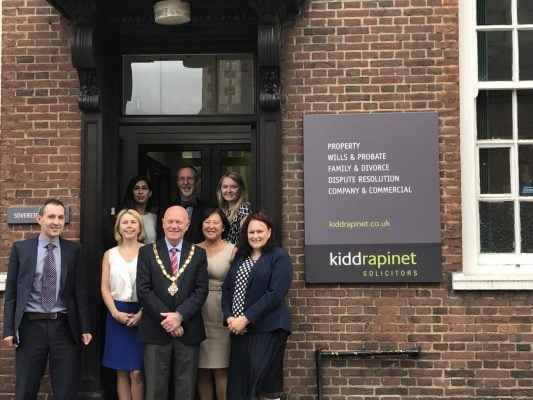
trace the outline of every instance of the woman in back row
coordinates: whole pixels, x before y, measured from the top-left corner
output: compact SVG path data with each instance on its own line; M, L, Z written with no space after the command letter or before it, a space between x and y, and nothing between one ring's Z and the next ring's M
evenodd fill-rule
M219 204L219 208L224 212L229 222L230 226L228 230L223 237L230 242L238 246L239 244L239 235L240 229L245 219L252 211L250 202L248 201L246 187L244 181L241 176L233 172L228 172L223 174L218 183L217 198Z
M139 175L132 178L129 182L126 191L124 201L123 208L128 209L134 209L140 214L143 221L143 225L145 230L145 243L150 243L156 240L156 214L152 212L151 208L152 186L148 177Z

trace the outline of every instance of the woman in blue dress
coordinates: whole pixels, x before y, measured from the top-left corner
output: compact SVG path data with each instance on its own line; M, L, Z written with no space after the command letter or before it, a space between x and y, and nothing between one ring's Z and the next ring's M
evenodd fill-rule
M143 244L145 236L141 215L133 209L124 209L118 214L114 230L115 235L118 245L106 251L103 258L102 267L101 290L103 300L108 310L106 322L105 347L102 365L117 371L117 391L119 400L142 400L144 395L143 362L143 347L136 337L138 324L142 311L137 300L136 289L136 272L138 251Z

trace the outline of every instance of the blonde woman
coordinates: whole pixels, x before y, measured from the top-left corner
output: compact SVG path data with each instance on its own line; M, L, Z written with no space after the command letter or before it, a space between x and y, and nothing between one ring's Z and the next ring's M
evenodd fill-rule
M224 238L235 245L239 246L239 234L240 228L247 216L252 213L251 205L248 201L246 187L243 179L239 174L232 172L226 172L220 179L218 183L217 196L219 207L225 214L230 224L229 230L225 233Z
M142 311L137 300L136 289L136 273L138 252L145 239L145 233L141 216L135 209L124 209L118 214L114 228L114 232L118 245L106 251L103 258L102 267L101 290L103 300L108 310L106 324L105 345L102 365L117 371L117 391L119 400L135 400L142 399L144 395L143 371L143 345L136 338L138 324Z

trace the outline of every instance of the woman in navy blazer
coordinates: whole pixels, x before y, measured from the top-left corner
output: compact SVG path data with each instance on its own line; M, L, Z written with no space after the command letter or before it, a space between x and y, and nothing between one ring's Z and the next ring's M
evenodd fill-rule
M279 398L283 391L283 359L287 338L291 331L291 316L285 300L292 281L292 264L287 251L276 246L271 223L267 216L260 211L250 215L242 225L239 251L232 263L222 288L222 308L225 322L231 333L231 350L228 374L227 400L252 400L257 396L272 399Z

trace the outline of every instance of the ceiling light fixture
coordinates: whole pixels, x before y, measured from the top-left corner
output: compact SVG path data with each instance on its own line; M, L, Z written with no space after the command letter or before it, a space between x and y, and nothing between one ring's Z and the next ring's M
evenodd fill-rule
M154 11L155 23L163 25L177 25L184 24L190 22L190 6L188 2L179 0L164 0L158 2L154 4Z

